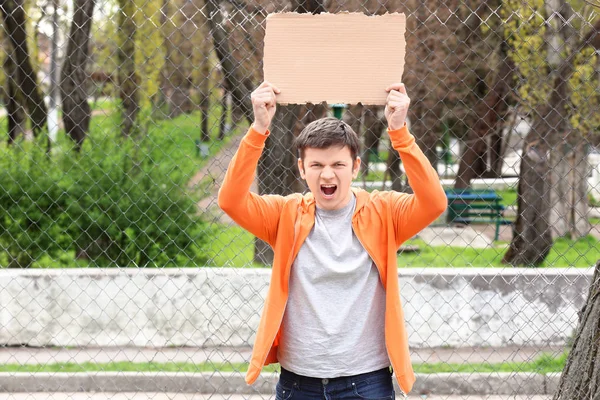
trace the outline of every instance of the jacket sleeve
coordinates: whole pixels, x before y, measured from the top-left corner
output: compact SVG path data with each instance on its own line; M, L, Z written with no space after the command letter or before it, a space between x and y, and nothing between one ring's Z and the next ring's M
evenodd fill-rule
M396 238L396 243L398 247L405 241L411 238L431 223L444 212L447 206L447 199L438 175L422 151L416 143L415 139L406 126L399 129L388 132L394 149L399 153L410 185L414 194L391 192L391 202Z
M280 214L283 207L284 197L276 195L265 195L261 196L250 192L250 188L255 178L257 165L265 145L269 132L262 134L256 131L251 127L243 138L237 151L230 163L218 195L218 206L240 226L273 246L275 241Z

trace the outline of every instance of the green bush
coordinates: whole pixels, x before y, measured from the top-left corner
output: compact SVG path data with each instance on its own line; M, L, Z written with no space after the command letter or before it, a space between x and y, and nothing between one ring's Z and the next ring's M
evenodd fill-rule
M176 183L181 181L178 169L165 170L141 155L150 153L151 142L135 144L132 140L124 140L120 143L110 142L87 143L81 154L69 152L49 158L33 144L27 149L2 149L3 160L0 164L3 168L0 177L0 249L9 255L9 266L27 267L45 255L60 256L61 262L67 262L63 254L69 250L79 259L89 260L94 266L142 267L157 266L182 266L187 263L203 263L205 259L200 249L204 242L204 225L196 211L194 200Z
M69 245L69 236L63 231L68 218L64 211L68 202L68 196L60 184L61 172L57 170L53 164L39 147L29 144L28 149L17 147L13 149L0 148L0 250L6 255L8 267L28 267L44 254L55 256Z

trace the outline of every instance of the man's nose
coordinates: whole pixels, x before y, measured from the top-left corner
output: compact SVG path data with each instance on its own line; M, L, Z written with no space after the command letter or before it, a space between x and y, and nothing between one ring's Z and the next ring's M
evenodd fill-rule
M330 167L324 167L324 168L321 175L323 177L321 178L327 179L334 178L335 176L333 169Z

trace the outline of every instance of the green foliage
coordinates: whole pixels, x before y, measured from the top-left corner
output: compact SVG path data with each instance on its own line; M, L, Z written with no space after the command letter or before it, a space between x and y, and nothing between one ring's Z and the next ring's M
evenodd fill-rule
M510 45L509 56L517 68L518 93L522 104L528 112L534 111L539 107L547 104L554 82L551 74L559 66L551 66L548 62L548 51L547 24L556 25L556 21L545 17L546 12L544 0L532 0L525 2L518 0L508 0L502 5L501 14L505 23L504 35ZM597 58L593 49L588 47L576 54L574 64L575 69L573 75L569 77L570 99L572 104L569 121L574 128L585 134L589 134L595 131L600 125L600 116L596 111L600 102L600 97L597 92L598 78L595 69ZM573 51L580 50L570 48L568 43L560 43L561 53L561 59L565 59ZM568 22L572 27L581 28L582 22L581 18L574 18ZM572 6L581 9L582 5L575 2Z
M503 3L501 14L504 20L504 32L510 47L509 56L513 61L518 70L517 78L520 84L518 91L520 99L528 111L533 110L546 102L550 94L552 81L548 79L549 68L546 59L547 53L546 44L544 36L546 31L545 20L543 13L544 7L544 0L532 0L525 2L518 0L508 0ZM518 75L522 76L520 80Z
M202 222L194 215L196 203L174 182L178 180L171 177L179 171L167 171L150 162L138 163L133 156L140 151L131 141L120 143L119 148L106 152L99 146L93 146L100 151L93 151L80 157L76 155L65 158L65 170L69 171L68 178L71 182L69 193L78 201L70 203L68 211L73 222L71 228L76 247L97 264L104 266L157 266L178 265L178 261L190 260L201 262L198 239L202 237Z
M5 261L8 267L29 267L37 259L45 254L55 255L69 245L65 230L67 216L64 212L68 204L65 188L61 186L61 175L55 164L49 160L39 146L29 143L24 147L12 149L0 148L0 250L6 254Z
M135 156L147 153L152 145L149 141L136 144L129 140L119 143L104 141L93 143L89 140L81 154L68 152L48 158L34 142L12 149L2 148L0 179L0 249L7 254L9 266L27 267L44 256L54 257L60 254L62 262L73 263L63 255L67 251L90 260L96 266L140 267L196 265L205 261L200 249L204 242L204 224L196 214L195 202L180 186L180 170L155 164L150 159Z
M569 81L569 86L572 94L571 99L574 111L570 117L570 122L574 129L577 129L583 133L590 133L596 131L600 124L600 115L597 111L600 101L600 97L598 93L598 83L596 70L597 60L598 58L593 48L587 48L578 53L575 59L575 70Z
M160 77L163 66L165 63L165 46L163 33L159 30L162 2L158 0L135 0L137 11L134 15L137 27L135 35L135 52L134 57L137 74L140 80L138 90L140 110L137 117L141 133L145 134L153 112L158 99L159 86L161 81Z

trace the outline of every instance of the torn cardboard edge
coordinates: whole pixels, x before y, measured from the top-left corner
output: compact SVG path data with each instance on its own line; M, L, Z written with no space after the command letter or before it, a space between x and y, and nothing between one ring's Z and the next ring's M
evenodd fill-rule
M388 94L385 89L394 83L401 82L404 67L406 18L402 12L371 16L359 13L340 13L302 14L290 12L267 15L263 65L264 79L280 89L281 93L277 95L277 102L282 105L310 103L384 105Z

